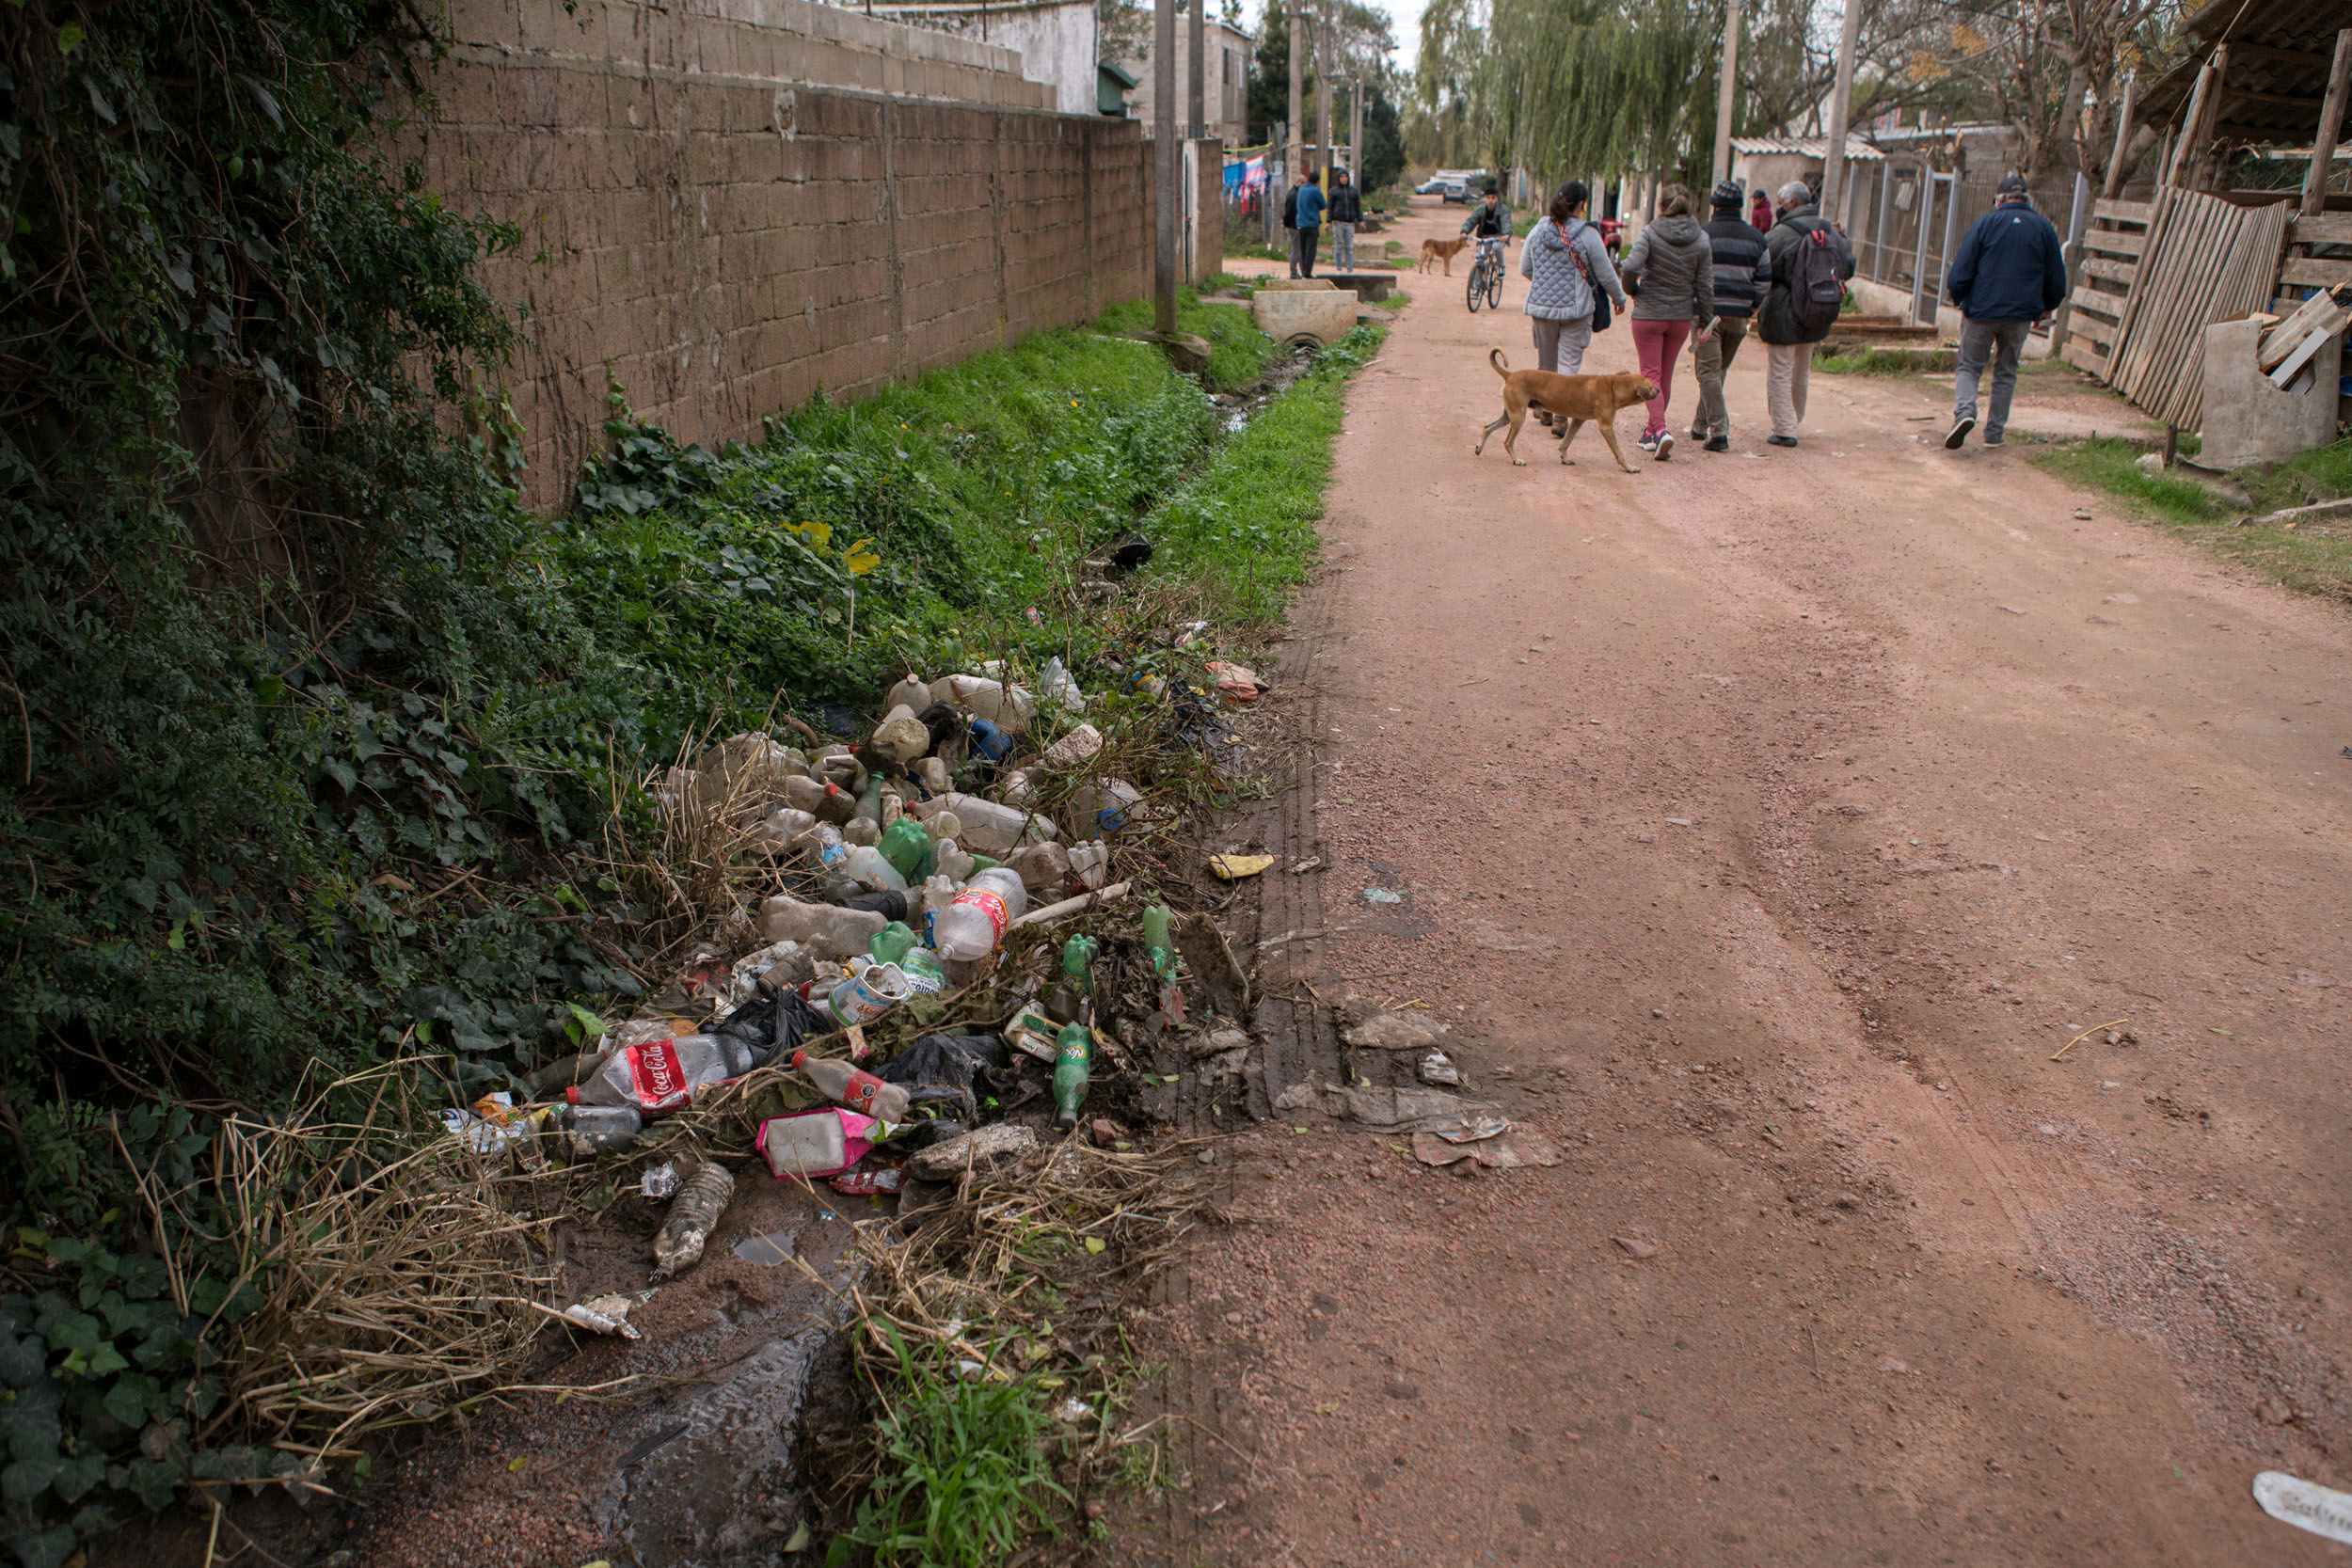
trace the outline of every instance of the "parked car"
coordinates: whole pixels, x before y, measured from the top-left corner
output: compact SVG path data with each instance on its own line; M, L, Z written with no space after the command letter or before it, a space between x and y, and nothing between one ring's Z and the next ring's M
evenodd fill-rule
M1468 183L1460 180L1441 176L1431 179L1415 187L1415 195L1438 195L1445 202L1461 202L1470 199Z

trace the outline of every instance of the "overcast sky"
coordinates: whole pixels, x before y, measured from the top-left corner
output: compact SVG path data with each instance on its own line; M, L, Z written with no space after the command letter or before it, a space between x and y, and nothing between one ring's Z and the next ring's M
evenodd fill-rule
M1392 35L1397 42L1396 62L1400 70L1409 75L1416 63L1420 21L1425 0L1385 0L1374 5L1373 8L1384 10L1391 19ZM1252 28L1263 36L1264 7L1261 4L1252 15ZM1279 4L1282 0L1265 0L1269 4Z

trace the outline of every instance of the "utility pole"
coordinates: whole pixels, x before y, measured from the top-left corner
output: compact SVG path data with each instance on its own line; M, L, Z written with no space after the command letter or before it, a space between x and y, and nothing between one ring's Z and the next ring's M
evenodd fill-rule
M1351 121L1349 136L1349 170L1351 179L1360 189L1363 178L1362 140L1365 114L1362 76L1353 78L1351 100Z
M1206 0L1189 0L1189 63L1187 103L1187 137L1197 140L1205 136L1204 102L1205 15Z
M1719 184L1730 176L1730 143L1733 133L1735 103L1737 95L1737 63L1741 24L1741 0L1728 0L1719 83L1717 129L1714 147L1712 182Z
M1303 84L1303 20L1301 0L1287 0L1288 112L1288 138L1285 145L1284 180L1294 182L1301 164L1304 138Z
M2352 27L2338 32L2329 80L2312 157L2301 195L2299 213L2307 218L2323 214L2335 151L2343 131L2348 95L2352 95Z
M1176 330L1176 305L1180 159L1177 137L1174 0L1155 0L1153 56L1154 85L1154 319L1156 331L1165 336Z
M1320 0L1317 21L1318 117L1318 158L1326 170L1319 182L1327 192L1331 188L1327 169L1332 156L1332 46L1331 0Z
M1820 211L1834 217L1846 171L1846 146L1854 71L1864 0L1845 0L1845 10L1831 113L1823 184Z

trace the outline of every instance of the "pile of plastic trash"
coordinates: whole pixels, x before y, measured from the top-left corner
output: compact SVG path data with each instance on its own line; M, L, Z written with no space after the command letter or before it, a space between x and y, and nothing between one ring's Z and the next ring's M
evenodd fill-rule
M777 890L741 912L736 935L753 950L732 960L705 950L673 988L575 1055L546 1065L508 1092L443 1114L451 1132L477 1150L566 1165L639 1150L657 1124L749 1084L761 1088L724 1101L771 1176L877 1197L1040 1147L1037 1127L1005 1125L1004 1110L1035 1102L1063 1131L1079 1123L1100 1062L1124 1053L1097 1015L1101 938L1084 931L1019 942L1025 964L1001 962L1018 933L1062 925L1125 897L1128 884L1111 881L1113 843L1149 816L1144 796L1128 781L1102 775L1105 736L1085 718L1088 701L1057 658L1028 690L993 665L925 682L910 674L888 691L880 720L862 739L795 747L766 734L734 735L662 783L663 805L730 833L739 855L766 864ZM644 1192L672 1203L655 1247L657 1279L692 1266L731 1199L738 1172L695 1151L647 1175ZM1155 903L1115 935L1149 972L1140 977L1164 1023L1184 1020L1169 911ZM953 1010L959 1028L921 1034L901 1024Z

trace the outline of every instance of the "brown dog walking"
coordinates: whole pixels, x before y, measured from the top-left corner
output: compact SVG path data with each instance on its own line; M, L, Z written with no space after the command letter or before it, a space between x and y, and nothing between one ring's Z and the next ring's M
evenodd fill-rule
M1561 464L1572 464L1566 450L1585 423L1596 423L1619 467L1629 473L1637 472L1625 459L1613 431L1613 419L1622 409L1641 404L1658 393L1654 383L1639 372L1588 375L1565 375L1536 370L1510 371L1500 346L1489 351L1489 363L1503 381L1504 414L1485 427L1473 455L1482 455L1486 441L1496 430L1509 426L1504 444L1516 467L1527 464L1516 456L1516 441L1531 405L1570 422L1561 444Z

